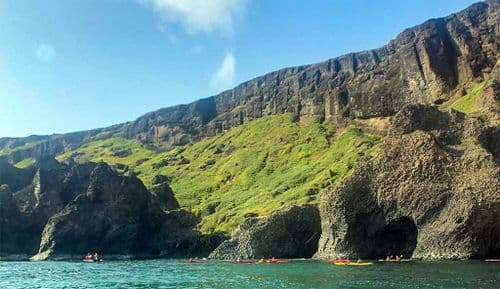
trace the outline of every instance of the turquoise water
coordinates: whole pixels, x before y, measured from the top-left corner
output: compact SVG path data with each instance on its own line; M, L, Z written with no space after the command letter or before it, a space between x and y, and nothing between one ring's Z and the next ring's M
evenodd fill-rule
M191 264L175 260L145 260L143 261L114 261L99 263L67 262L0 262L0 288L48 288L52 289L65 288L104 288L108 289L121 288L322 288L472 288L500 288L500 264L479 262L421 262L395 263L376 263L372 266L362 267L341 267L318 261L292 261L288 264L232 264L212 261L202 264Z

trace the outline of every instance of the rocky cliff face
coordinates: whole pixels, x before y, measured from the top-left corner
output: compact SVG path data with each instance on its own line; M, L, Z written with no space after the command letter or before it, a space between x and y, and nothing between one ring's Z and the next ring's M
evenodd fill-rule
M210 257L221 259L252 258L270 257L289 258L310 258L316 251L319 238L321 233L319 212L317 206L313 205L305 205L303 206L294 206L275 213L266 219L248 218L233 235L231 239L224 242L211 253Z
M119 129L119 133L129 137L137 137L147 143L160 147L186 143L197 139L201 136L213 135L258 117L292 111L299 117L311 116L316 118L340 120L344 117L366 118L391 115L400 110L405 104L441 102L458 93L472 81L488 75L498 59L499 35L499 1L494 0L476 4L461 12L444 18L432 19L418 26L405 30L387 45L378 49L346 55L316 64L283 69L249 81L216 96L187 105L164 109L146 115Z
M89 251L97 251L108 255L118 254L138 257L155 256L186 256L192 254L207 255L224 239L218 236L203 236L195 229L199 221L193 214L180 210L165 177L157 177L153 193L148 192L141 181L134 176L121 176L104 163L92 164L60 163L54 160L44 160L36 164L34 169L18 169L5 162L2 168L3 176L19 173L19 177L9 184L0 185L0 258L11 258L15 255L30 256L38 252L34 259L81 256ZM16 191L9 189L12 184Z
M167 211L172 210L179 209L179 205L169 184L169 180L167 176L161 175L156 175L153 180L153 185L151 188L151 192L153 197L163 210Z
M19 169L11 166L5 162L1 176L5 177L5 181L0 177L0 183L6 183L5 187L10 188L3 191L3 197L0 203L0 216L4 222L1 229L0 253L13 254L33 254L37 251L41 233L45 224L50 217L61 209L78 195L84 192L88 183L88 178L94 164L65 164L59 163L54 160L47 159L37 163L35 168Z
M138 139L155 148L164 149L193 142L203 137L213 135L253 119L268 115L292 112L298 117L308 117L344 122L345 117L366 118L393 115L408 103L439 103L462 92L472 81L487 78L498 59L500 33L498 12L500 5L498 0L476 3L463 11L443 18L432 19L422 24L406 30L385 46L377 49L344 55L321 63L283 69L248 81L218 95L187 104L162 109L147 114L134 121L104 129L45 138L29 139L37 145L20 148L9 153L9 158L16 162L25 158L59 153L69 146L74 146L91 138L115 135ZM0 139L0 148L14 148L30 142L26 139Z
M498 140L498 131L492 134L493 128L479 120L467 118L462 114L454 112L446 113L425 105L411 105L406 107L395 116L390 134L384 141L377 156L355 168L354 172L340 186L324 194L321 203L322 232L317 257L326 258L338 256L369 258L382 258L388 255L401 255L419 258L473 258L498 257L500 253L500 172L498 164L498 152L493 144Z

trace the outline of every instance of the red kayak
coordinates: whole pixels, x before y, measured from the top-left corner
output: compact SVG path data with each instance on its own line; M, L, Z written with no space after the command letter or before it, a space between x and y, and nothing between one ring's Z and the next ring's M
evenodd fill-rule
M333 263L348 263L351 261L348 259L331 259L329 260L328 261L328 262Z
M290 262L286 260L272 259L270 260L268 260L267 263L284 263L282 264L286 263L288 263Z

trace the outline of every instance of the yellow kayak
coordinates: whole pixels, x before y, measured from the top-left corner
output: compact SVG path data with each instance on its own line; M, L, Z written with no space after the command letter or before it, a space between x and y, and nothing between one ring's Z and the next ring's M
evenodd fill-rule
M371 262L363 262L359 263L355 262L348 262L350 263L344 262L335 262L332 264L339 266L369 266L374 264Z
M364 262L360 263L353 262L345 264L348 266L366 266L373 265L373 263L371 262Z

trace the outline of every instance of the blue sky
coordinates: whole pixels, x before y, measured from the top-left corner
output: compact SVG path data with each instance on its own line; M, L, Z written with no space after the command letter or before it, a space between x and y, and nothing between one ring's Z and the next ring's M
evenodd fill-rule
M418 24L430 18L443 16L463 9L476 1L458 0L419 0L411 1L389 0L307 0L43 0L0 0L0 137L60 133L102 127L134 119L149 111L209 96L249 79L280 68L322 61L345 53L379 47L394 37L405 28Z

